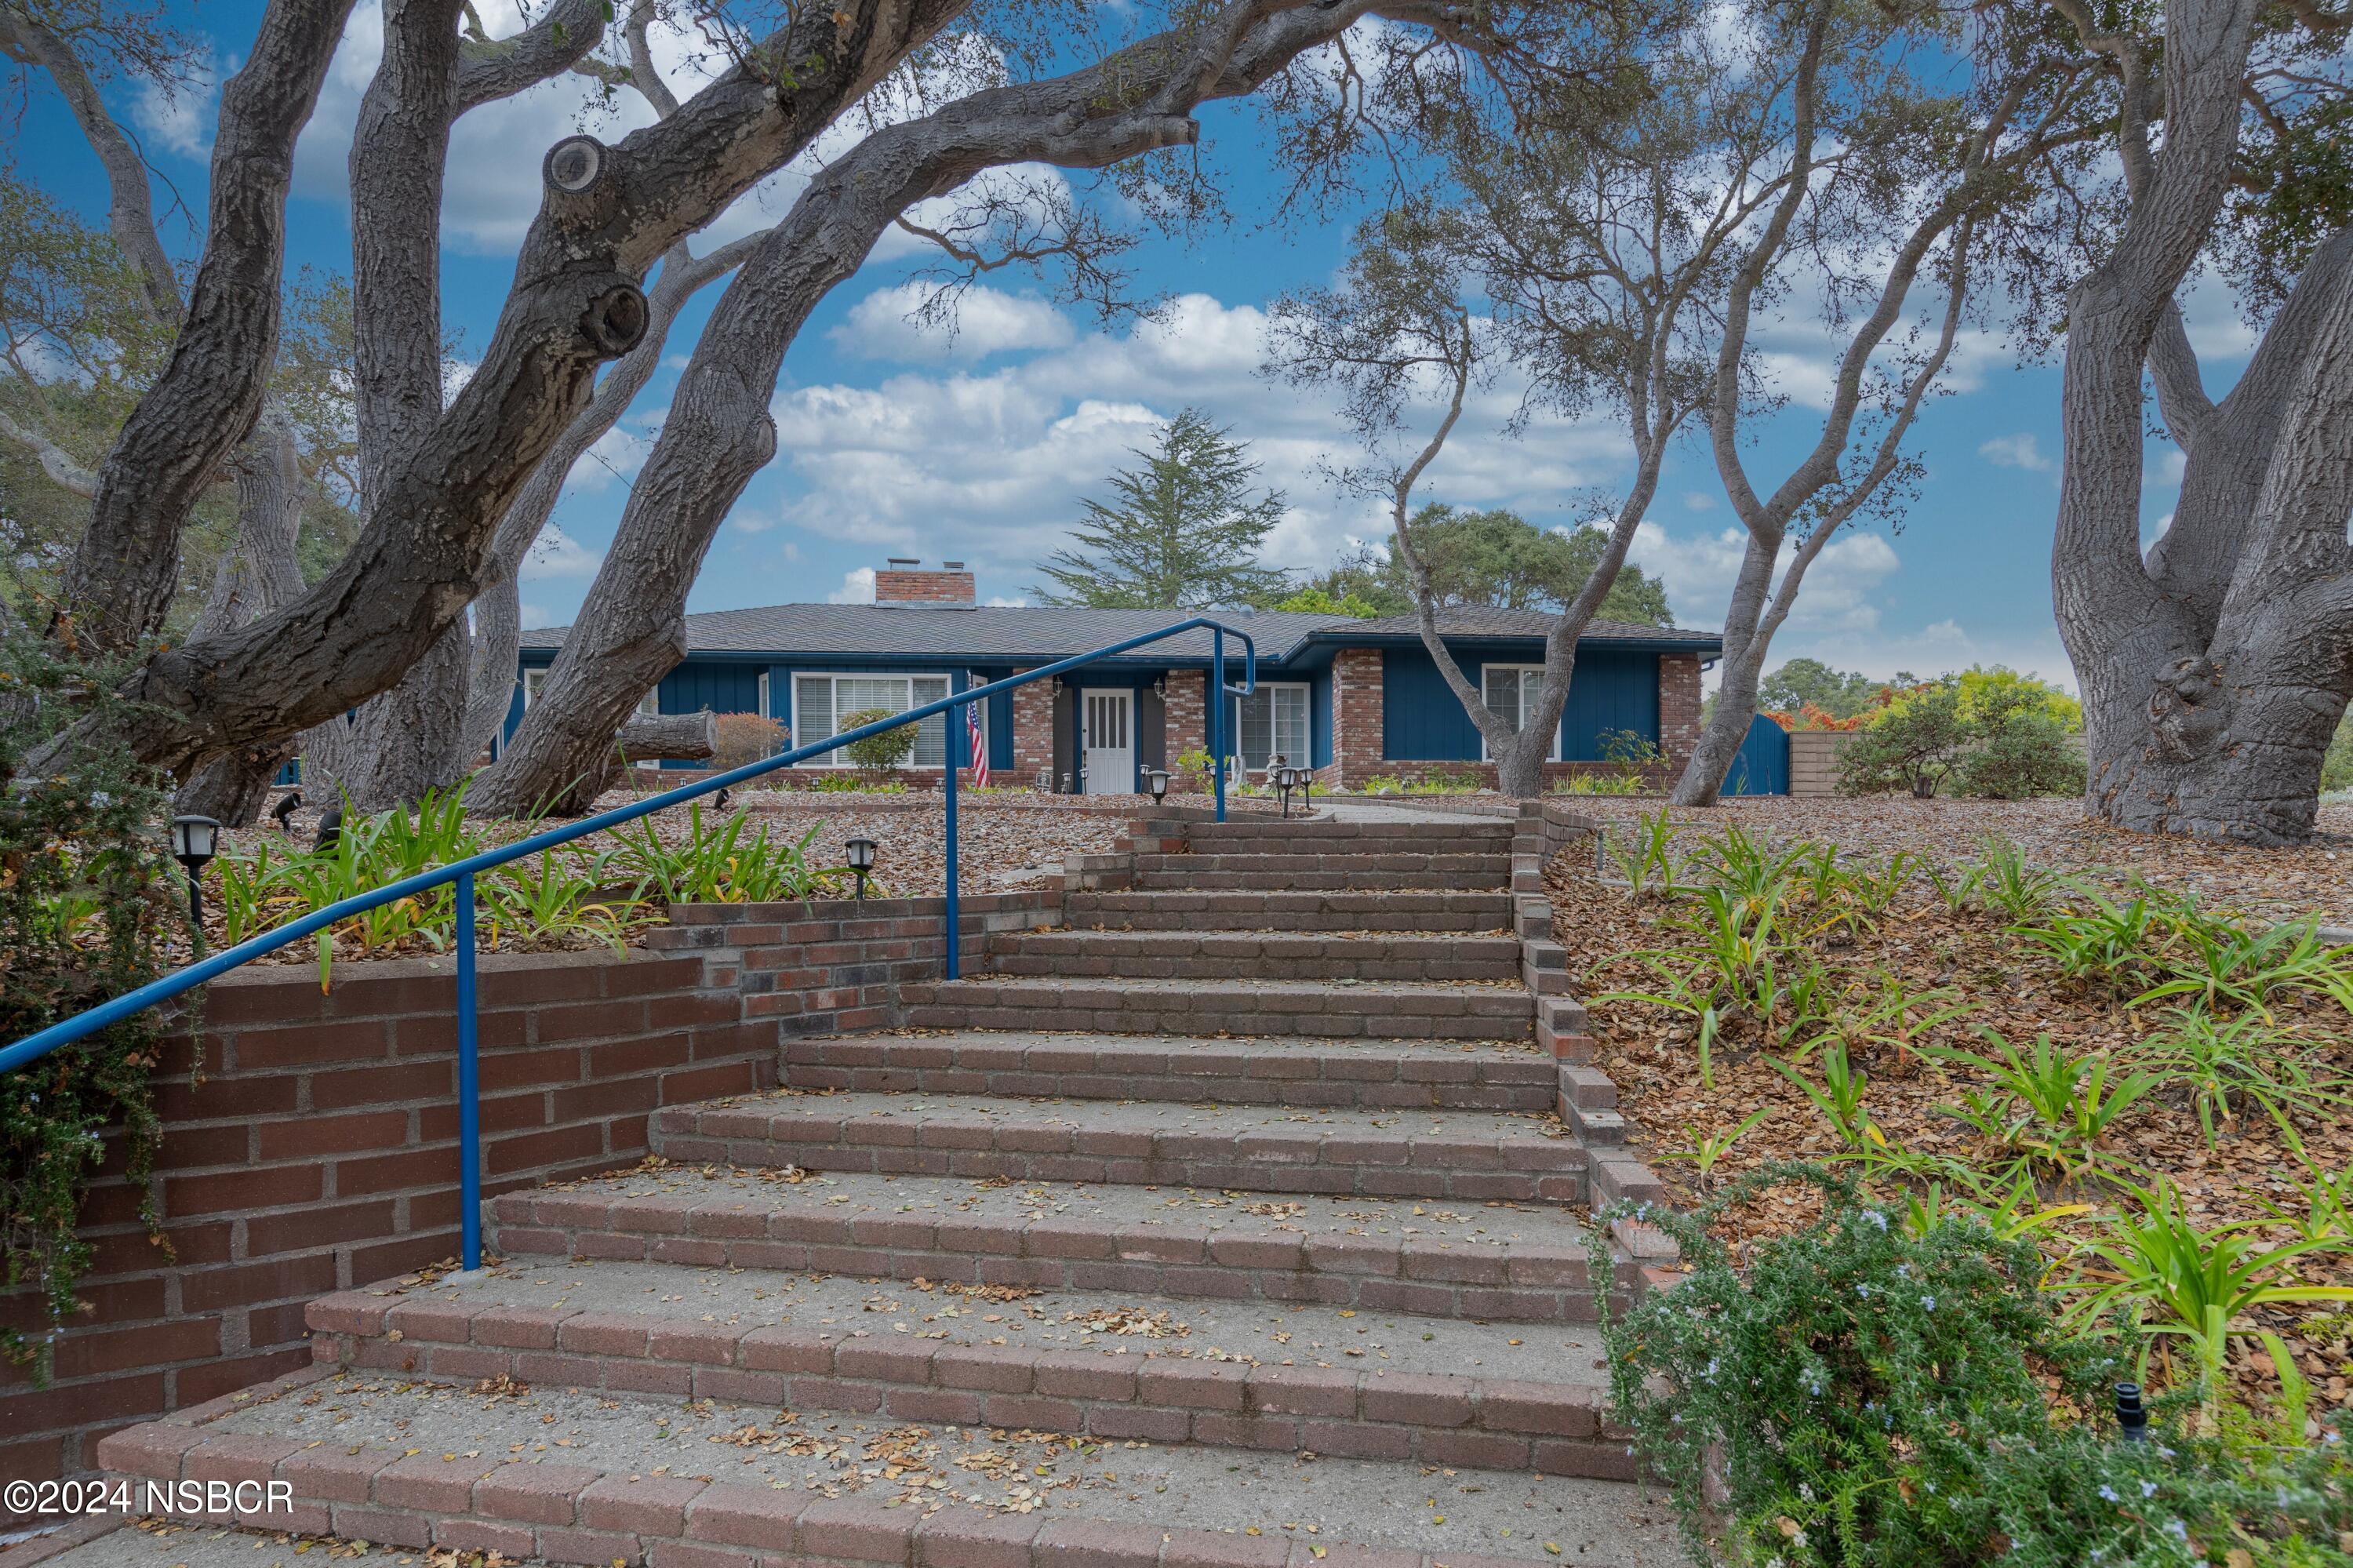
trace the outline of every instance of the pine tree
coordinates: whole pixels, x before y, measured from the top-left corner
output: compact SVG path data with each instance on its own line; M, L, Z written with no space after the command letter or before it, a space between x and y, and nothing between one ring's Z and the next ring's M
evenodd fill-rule
M1233 440L1199 409L1186 408L1170 422L1155 450L1134 450L1146 466L1113 474L1113 501L1082 500L1087 518L1071 531L1076 547L1055 551L1039 568L1057 587L1035 589L1040 602L1060 606L1112 609L1190 609L1264 602L1287 591L1285 574L1257 564L1263 540L1282 516L1288 503L1280 491L1251 492L1261 466L1248 459L1246 444Z

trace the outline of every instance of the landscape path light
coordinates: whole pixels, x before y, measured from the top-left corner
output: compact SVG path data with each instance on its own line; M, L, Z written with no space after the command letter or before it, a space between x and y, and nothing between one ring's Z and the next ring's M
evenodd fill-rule
M1170 775L1165 768L1154 768L1145 770L1145 779L1148 790L1155 804L1163 802L1169 788Z
M856 876L855 898L862 902L866 895L868 877L874 863L877 848L875 841L863 837L850 838L845 846L849 864Z
M200 876L203 866L216 856L222 824L215 819L198 815L175 816L171 824L172 853L186 872L191 925L200 945L203 932L203 916Z

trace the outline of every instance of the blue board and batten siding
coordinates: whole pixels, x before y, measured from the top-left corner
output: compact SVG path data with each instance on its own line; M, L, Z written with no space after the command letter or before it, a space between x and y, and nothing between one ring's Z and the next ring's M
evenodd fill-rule
M1561 722L1562 761L1603 761L1600 738L1607 730L1630 730L1655 743L1660 737L1658 654L1651 652L1588 648L1580 652ZM1389 649L1383 655L1384 758L1403 761L1477 761L1482 756L1481 736L1426 650ZM1485 662L1526 665L1541 662L1541 646L1515 658L1451 649L1467 677L1482 685Z
M794 673L947 673L954 690L1010 675L1011 664L959 664L953 660L800 655L689 658L659 683L659 702L662 713L760 712L760 678L767 676L766 715L793 730ZM1581 651L1560 726L1559 759L1601 762L1604 733L1628 730L1655 743L1661 740L1660 653L1651 650L1588 646ZM1382 650L1383 758L1395 761L1474 762L1483 756L1480 736L1425 650L1393 645ZM1333 673L1327 650L1304 668L1260 667L1262 681L1303 683L1309 689L1313 767L1333 762ZM1726 787L1735 792L1779 793L1788 790L1787 738L1765 720L1772 734L1754 730ZM1483 671L1490 662L1526 666L1541 662L1542 644L1499 646L1492 641L1453 648L1466 676L1483 686ZM1014 762L1013 697L1008 692L989 699L987 721L990 767L1008 776ZM1092 673L1074 683L1085 686L1149 687L1164 672L1133 667ZM512 737L523 710L520 682L505 731ZM1187 746L1206 743L1206 733L1198 738L1169 736L1169 760ZM522 660L524 670L546 667L553 654L534 650Z

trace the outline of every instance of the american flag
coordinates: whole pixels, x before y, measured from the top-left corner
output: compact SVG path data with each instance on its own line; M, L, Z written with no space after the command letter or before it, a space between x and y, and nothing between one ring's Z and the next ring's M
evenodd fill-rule
M972 782L975 787L986 787L989 781L989 770L976 703L965 705L969 754L971 758Z

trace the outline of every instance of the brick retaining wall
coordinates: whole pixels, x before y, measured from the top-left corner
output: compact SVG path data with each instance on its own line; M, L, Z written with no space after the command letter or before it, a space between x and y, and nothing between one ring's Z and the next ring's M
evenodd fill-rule
M427 958L336 964L325 995L310 964L245 968L206 988L200 1075L186 1040L175 1041L156 1094L165 1134L154 1181L174 1258L149 1244L116 1140L90 1199L85 1234L97 1254L80 1291L94 1311L60 1336L50 1388L0 1362L0 1476L40 1479L92 1467L99 1436L307 1363L303 1305L322 1294L396 1275L456 1255L459 1216L453 959ZM480 1043L486 1194L628 1165L642 1158L652 1108L774 1086L782 1035L885 1023L895 983L941 972L944 900L934 898L778 906L681 906L642 952L483 955ZM1059 892L966 898L966 945L976 958L991 930L1059 915ZM21 1291L0 1298L5 1320L29 1330L41 1326L36 1300Z

